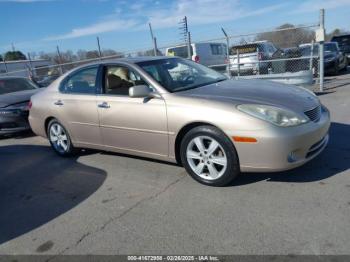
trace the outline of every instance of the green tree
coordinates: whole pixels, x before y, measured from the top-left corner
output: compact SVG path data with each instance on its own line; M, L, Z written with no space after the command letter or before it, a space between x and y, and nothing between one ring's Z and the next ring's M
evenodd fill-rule
M0 55L0 62L3 61L2 55Z
M27 60L26 56L20 51L8 51L5 55L5 60L8 61L23 60Z

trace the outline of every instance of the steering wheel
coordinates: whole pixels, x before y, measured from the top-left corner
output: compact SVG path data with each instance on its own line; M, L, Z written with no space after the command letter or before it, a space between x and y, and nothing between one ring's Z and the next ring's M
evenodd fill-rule
M188 75L190 76L185 77L184 82L194 82L195 79L193 75Z

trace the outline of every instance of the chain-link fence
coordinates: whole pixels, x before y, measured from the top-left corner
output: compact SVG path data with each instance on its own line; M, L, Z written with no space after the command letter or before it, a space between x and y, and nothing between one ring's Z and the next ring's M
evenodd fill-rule
M22 68L18 67L14 70L9 69L11 62L0 62L0 75L21 76L30 77L42 86L46 86L59 76L71 69L84 64L101 60L125 57L161 55L188 58L221 72L232 78L259 78L293 84L308 85L320 80L320 59L319 44L315 42L316 38L316 32L320 27L320 23L313 24L295 26L286 24L272 30L262 30L258 32L233 35L227 34L222 28L223 37L209 40L194 41L190 44L182 43L159 46L151 46L145 49L123 52L111 55L104 55L99 53L100 57L66 62L59 56L56 61L48 60L46 65L33 60L22 61Z
M309 85L318 80L319 76L319 55L318 44L315 44L315 31L319 28L319 24L295 26L286 24L274 30L248 34L227 36L226 38L209 41L209 43L221 41L224 45L229 47L225 53L227 66L226 70L228 75L235 78L258 78L265 79L287 83L303 85ZM221 65L211 65L210 67L217 68Z

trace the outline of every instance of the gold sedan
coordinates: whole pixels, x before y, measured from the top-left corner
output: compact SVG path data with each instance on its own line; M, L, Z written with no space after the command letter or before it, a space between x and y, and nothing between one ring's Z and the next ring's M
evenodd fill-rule
M259 80L229 80L222 75L202 65L176 57L151 57L121 59L82 66L67 73L56 80L45 90L32 97L29 120L33 131L39 135L48 138L54 150L61 156L71 155L78 148L91 148L118 152L173 162L183 165L191 176L199 182L209 185L220 186L229 184L240 172L266 172L287 170L302 165L319 154L327 146L330 121L329 112L312 92L300 87Z

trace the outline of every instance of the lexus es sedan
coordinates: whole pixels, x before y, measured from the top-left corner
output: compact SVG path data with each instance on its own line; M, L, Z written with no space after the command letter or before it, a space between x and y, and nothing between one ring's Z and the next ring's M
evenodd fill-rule
M82 66L67 73L56 80L45 90L32 97L29 120L34 133L48 138L54 151L63 156L71 155L77 148L89 148L112 151L173 162L183 165L189 174L196 180L206 185L221 186L229 184L241 172L261 172L282 171L297 167L316 157L327 146L330 115L326 108L313 93L303 88L260 80L228 80L222 75L202 65L177 57L149 57L120 59Z
M31 96L39 91L39 89L33 82L26 78L18 77L12 77L8 76L6 77L0 77L0 135L7 135L24 131L29 130L30 128L28 121L29 108L28 105Z

